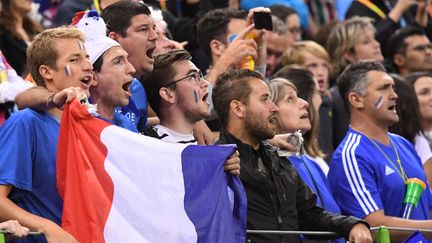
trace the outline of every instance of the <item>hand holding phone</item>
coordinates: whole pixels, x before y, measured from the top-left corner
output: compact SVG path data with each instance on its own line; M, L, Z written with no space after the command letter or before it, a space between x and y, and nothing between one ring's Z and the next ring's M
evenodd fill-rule
M265 29L271 31L273 30L273 28L271 14L267 12L255 12L254 11L253 16L255 27L255 29Z

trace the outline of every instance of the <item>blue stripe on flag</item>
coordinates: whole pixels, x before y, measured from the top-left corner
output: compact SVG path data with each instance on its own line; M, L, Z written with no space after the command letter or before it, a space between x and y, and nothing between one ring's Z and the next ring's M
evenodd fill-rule
M224 162L234 150L234 147L220 146L200 146L190 145L183 150L182 155L182 167L185 186L185 197L184 202L186 213L195 226L198 237L198 242L226 243L235 242L245 242L246 238L246 194L239 178L226 174L223 169ZM234 193L234 204L232 208L228 194L228 186Z

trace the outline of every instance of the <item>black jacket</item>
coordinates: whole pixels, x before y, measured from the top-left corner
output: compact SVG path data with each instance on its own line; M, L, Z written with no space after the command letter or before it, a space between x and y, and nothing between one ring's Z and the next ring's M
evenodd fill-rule
M265 143L261 143L257 152L250 146L243 143L222 128L218 144L236 144L240 153L241 169L240 177L246 191L248 204L247 213L247 228L250 230L299 230L332 231L337 232L341 236L348 238L351 228L357 223L361 222L367 225L368 224L353 217L337 216L325 211L316 204L316 196L300 177L289 160L284 157L279 157L275 147ZM247 238L249 242L284 242L289 243L296 242L300 242L299 235L253 234L248 234ZM320 236L313 239L333 239L338 237Z

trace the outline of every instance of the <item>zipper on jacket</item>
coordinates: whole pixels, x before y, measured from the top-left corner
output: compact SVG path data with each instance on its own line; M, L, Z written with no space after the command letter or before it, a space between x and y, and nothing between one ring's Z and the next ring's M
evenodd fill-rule
M262 170L258 168L258 172L264 177L266 185L269 191L269 192L273 207L275 211L276 217L279 224L279 229L281 229L283 221L280 215L279 215L275 200L275 198L272 192L271 186L270 186L268 181L268 177ZM279 234L281 238L282 242L282 243L286 242L285 241L282 234ZM274 186L276 187L276 185ZM274 189L276 190L276 188Z

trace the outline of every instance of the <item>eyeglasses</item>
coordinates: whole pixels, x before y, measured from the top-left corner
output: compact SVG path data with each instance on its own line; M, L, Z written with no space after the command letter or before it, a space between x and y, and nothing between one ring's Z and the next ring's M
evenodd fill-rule
M413 50L421 52L426 50L427 49L432 50L432 43L427 43L429 44L418 45L413 48Z
M202 80L204 80L203 74L200 72L194 72L184 77L171 82L163 86L165 87L169 86L181 81L186 80L192 82L194 82L199 86Z
M287 30L292 34L295 34L303 32L302 31L302 29L297 27L293 27Z

